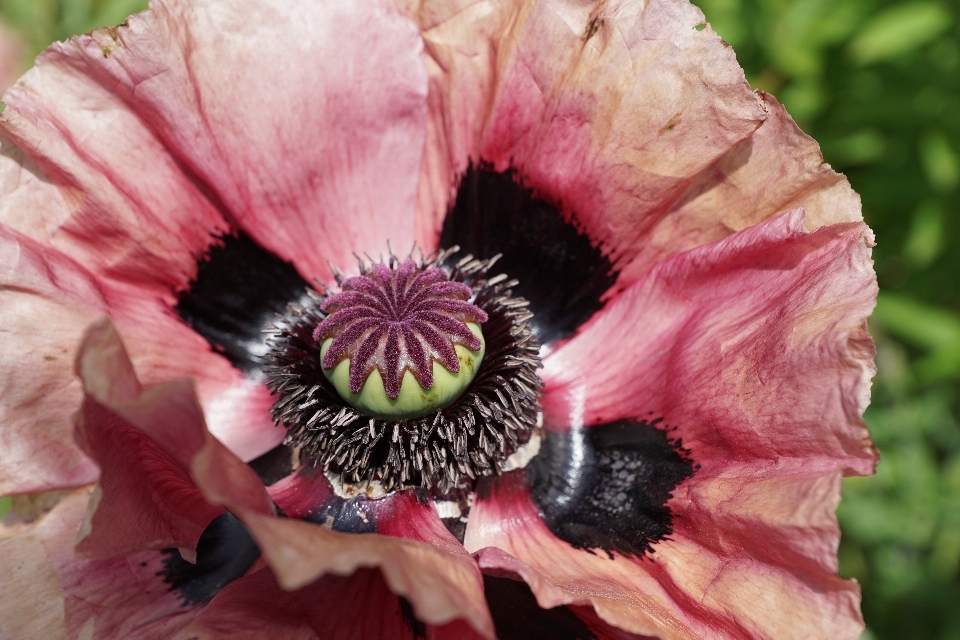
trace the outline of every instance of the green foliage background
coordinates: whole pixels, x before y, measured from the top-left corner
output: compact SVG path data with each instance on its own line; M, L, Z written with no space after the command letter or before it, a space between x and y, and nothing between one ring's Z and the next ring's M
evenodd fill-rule
M713 28L734 48L751 84L776 95L803 128L820 142L826 160L847 176L862 197L865 217L877 234L876 263L882 293L870 328L877 342L879 371L867 420L883 458L876 477L846 479L839 515L844 534L840 552L841 574L858 578L864 589L865 638L960 640L960 401L960 197L960 4L931 0L696 0ZM48 43L101 26L113 25L146 6L145 0L0 0L0 15L22 35L29 50L24 66Z

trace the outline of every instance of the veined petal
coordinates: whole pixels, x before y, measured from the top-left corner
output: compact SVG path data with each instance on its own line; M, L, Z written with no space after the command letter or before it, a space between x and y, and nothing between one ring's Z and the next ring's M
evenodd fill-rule
M140 430L128 423L92 398L87 396L76 418L78 441L100 467L101 473L77 547L77 553L83 557L94 559L108 558L148 549L178 548L193 551L206 526L225 510L208 502L190 478L189 471ZM158 402L164 402L166 398L158 397Z
M761 544L756 539L748 546L704 546L704 528L692 524L689 532L676 532L670 540L659 543L650 559L634 559L579 551L551 534L540 518L520 477L511 474L497 480L495 488L475 503L468 524L465 546L476 553L484 571L520 576L532 587L542 607L552 607L564 604L591 604L602 620L633 633L648 634L666 640L709 637L857 638L863 627L859 611L859 590L854 582L839 579L831 568L793 565L789 558L774 562L756 556L750 551ZM795 518L797 539L815 539L820 533L817 528L832 518L833 499L817 502L816 491L810 491L797 505L805 515L817 512L813 519ZM839 475L834 475L831 492L837 495ZM725 535L723 523L719 523L718 535ZM676 521L683 522L682 509ZM684 504L682 496L673 502ZM835 522L831 534L836 537Z
M307 278L327 276L326 260L347 265L354 251L382 251L388 238L401 247L413 242L412 216L423 147L426 83L421 44L414 24L390 3L311 2L292 11L284 3L268 0L233 2L171 0L152 4L151 11L131 17L124 26L76 38L69 43L71 61L123 99L131 113L145 121L188 175L202 184L230 221L277 255L294 263ZM225 67L224 59L238 62Z
M860 200L844 176L835 172L825 163L817 142L801 131L783 107L773 96L758 91L769 115L756 132L726 153L700 174L671 206L669 213L649 234L635 260L622 268L620 283L633 282L657 263L672 254L720 239L783 212L802 207L806 214L805 224L810 231L825 225L862 220Z
M217 476L231 476L232 494L244 497L247 508L272 512L272 505L253 471L232 457L217 453L224 448L202 426L203 418L190 381L182 379L143 390L118 335L108 321L100 321L89 329L77 355L76 368L86 395L77 419L76 439L101 468L101 477L76 551L90 558L106 558L139 550L175 547L193 550L207 525L225 510L207 500L191 478L202 463L215 456L220 460Z
M202 410L196 397L191 380L184 378L147 388L141 387L119 336L109 320L94 323L85 337L76 359L76 369L89 396L148 436L175 460L189 470L194 481L211 503L222 504L235 511L243 510L253 513L273 514L273 505L255 472L236 457L207 431Z
M699 173L756 130L766 115L762 103L751 92L731 51L710 28L696 30L705 21L700 10L685 2L664 0L641 4L620 2L598 6L549 0L524 2L423 3L416 12L426 42L431 81L427 158L421 198L420 242L436 241L452 186L471 160L492 162L499 171L513 165L525 183L550 202L563 205L566 216L575 211L576 222L622 262L634 258L646 235Z
M72 441L70 416L80 404L82 393L69 364L70 358L87 324L105 311L106 304L94 278L70 259L0 225L0 338L0 347L6 366L0 369L0 425L0 495L35 493L61 487L74 487L93 482L97 474L96 468Z
M379 573L368 569L362 569L348 577L327 576L293 593L283 590L269 571L262 571L232 583L208 606L189 628L190 638L213 640L226 637L248 640L264 638L288 640L304 640L320 637L331 640L351 640L357 638L388 638L392 640L413 640L426 637L442 640L478 640L483 637L459 620L439 627L425 625L411 615L409 603L393 594ZM317 603L336 603L331 606Z
M81 560L74 555L73 547L91 492L90 488L81 488L66 498L27 531L1 542L0 564L8 560L21 567L28 568L29 572L6 571L0 585L0 612L5 622L4 631L14 638L74 638L86 636L105 639L122 638L145 640L152 638L183 638L182 631L197 614L199 609L182 609L177 597L156 573L163 569L161 552L147 551L108 560ZM26 626L8 626L23 620ZM22 608L28 604L34 609Z
M264 557L285 590L301 588L329 573L348 577L361 567L379 567L391 591L409 599L419 619L432 624L443 624L463 617L483 636L493 638L492 625L483 597L479 571L467 554L453 554L416 541L373 535L354 535L338 533L309 522L276 518L273 504L254 472L207 432L190 380L182 379L143 389L134 377L133 368L113 327L107 322L101 322L90 328L76 361L87 395L143 432L187 470L207 501L226 507L244 523L263 552Z
M870 257L873 236L862 223L843 223L807 232L802 209L761 224L723 240L666 260L614 301L575 338L545 359L544 423L560 429L632 417L661 416L705 470L758 459L772 461L785 457L818 461L862 474L871 472L877 456L860 417L868 401L874 349L864 324L875 302L877 288Z
M0 161L5 191L0 210L0 222L77 260L96 276L134 284L172 300L174 289L184 288L196 271L195 256L203 253L213 236L227 231L228 224L143 121L120 97L99 83L76 39L53 45L38 58L36 66L3 96L7 107L0 117L0 132L17 146L3 142L8 151Z
M42 543L30 530L11 537L0 536L0 566L4 579L0 584L0 617L4 622L4 634L11 638L41 637L55 639L65 638L66 634L64 614L64 594L48 554Z

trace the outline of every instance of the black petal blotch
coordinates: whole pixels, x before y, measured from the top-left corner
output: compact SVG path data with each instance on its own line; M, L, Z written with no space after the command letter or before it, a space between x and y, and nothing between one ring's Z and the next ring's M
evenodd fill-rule
M648 421L623 420L564 432L545 431L540 452L527 469L531 495L547 526L556 536L578 548L603 550L612 556L613 551L628 556L642 556L656 542L667 538L672 531L672 513L666 504L676 486L694 474L696 467L681 442L671 439L667 430L660 427L660 420Z
M542 344L570 336L602 306L601 297L613 286L617 276L610 261L590 239L562 216L557 206L537 197L531 190L524 187L516 171L497 172L485 164L469 167L460 182L454 202L444 221L440 241L441 248L449 248L457 244L462 252L483 260L502 254L494 272L502 272L519 281L514 293L529 301L534 317L530 322L532 330Z
M230 513L225 513L212 521L204 531L198 542L196 563L192 564L183 559L177 549L163 549L165 569L158 573L170 586L171 590L177 591L185 607L209 601L227 585L243 576L260 556L260 551L242 523Z
M237 368L249 375L257 376L262 368L266 351L264 330L272 327L278 314L284 313L288 303L302 301L309 286L292 265L261 247L244 234L219 237L198 264L197 275L186 290L179 293L174 311L211 345L214 350L224 355Z

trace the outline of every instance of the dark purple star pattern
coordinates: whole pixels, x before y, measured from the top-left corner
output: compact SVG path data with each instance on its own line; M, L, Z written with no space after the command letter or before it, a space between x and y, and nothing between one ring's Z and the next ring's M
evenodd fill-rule
M454 347L461 344L473 352L481 347L481 340L466 327L467 322L484 323L488 318L485 312L467 301L474 293L466 284L451 281L442 269L435 267L422 269L412 260L407 260L394 268L384 263L374 264L366 274L345 279L341 293L331 295L323 302L322 311L328 315L316 328L312 337L321 345L327 338L334 338L321 362L324 369L330 370L345 359L350 359L350 391L357 394L374 368L379 369L388 397L398 397L404 373L409 370L424 389L432 388L434 382L432 370L434 360L453 373L459 372L460 363Z

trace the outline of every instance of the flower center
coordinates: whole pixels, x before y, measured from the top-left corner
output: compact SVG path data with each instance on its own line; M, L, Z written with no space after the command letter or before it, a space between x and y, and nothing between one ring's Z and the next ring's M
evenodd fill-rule
M421 268L411 259L397 265L374 264L368 273L344 280L341 292L327 298L320 307L328 316L316 328L312 337L321 345L321 361L324 373L344 400L366 414L383 418L403 419L422 416L449 405L460 396L474 378L484 355L485 345L480 324L489 320L486 313L468 301L473 295L473 290L463 283L451 281L442 269L435 267Z
M487 274L497 259L476 260L469 256L454 261L452 248L418 260L401 261L393 256L383 264L360 263L360 275L348 279L335 273L341 292L311 291L303 303L291 304L268 340L267 386L277 397L271 411L276 422L289 430L285 442L299 448L301 455L351 485L377 481L385 492L411 485L445 492L469 486L479 477L502 473L508 457L529 441L539 427L539 344L527 323L532 317L525 300L512 294L517 281Z

